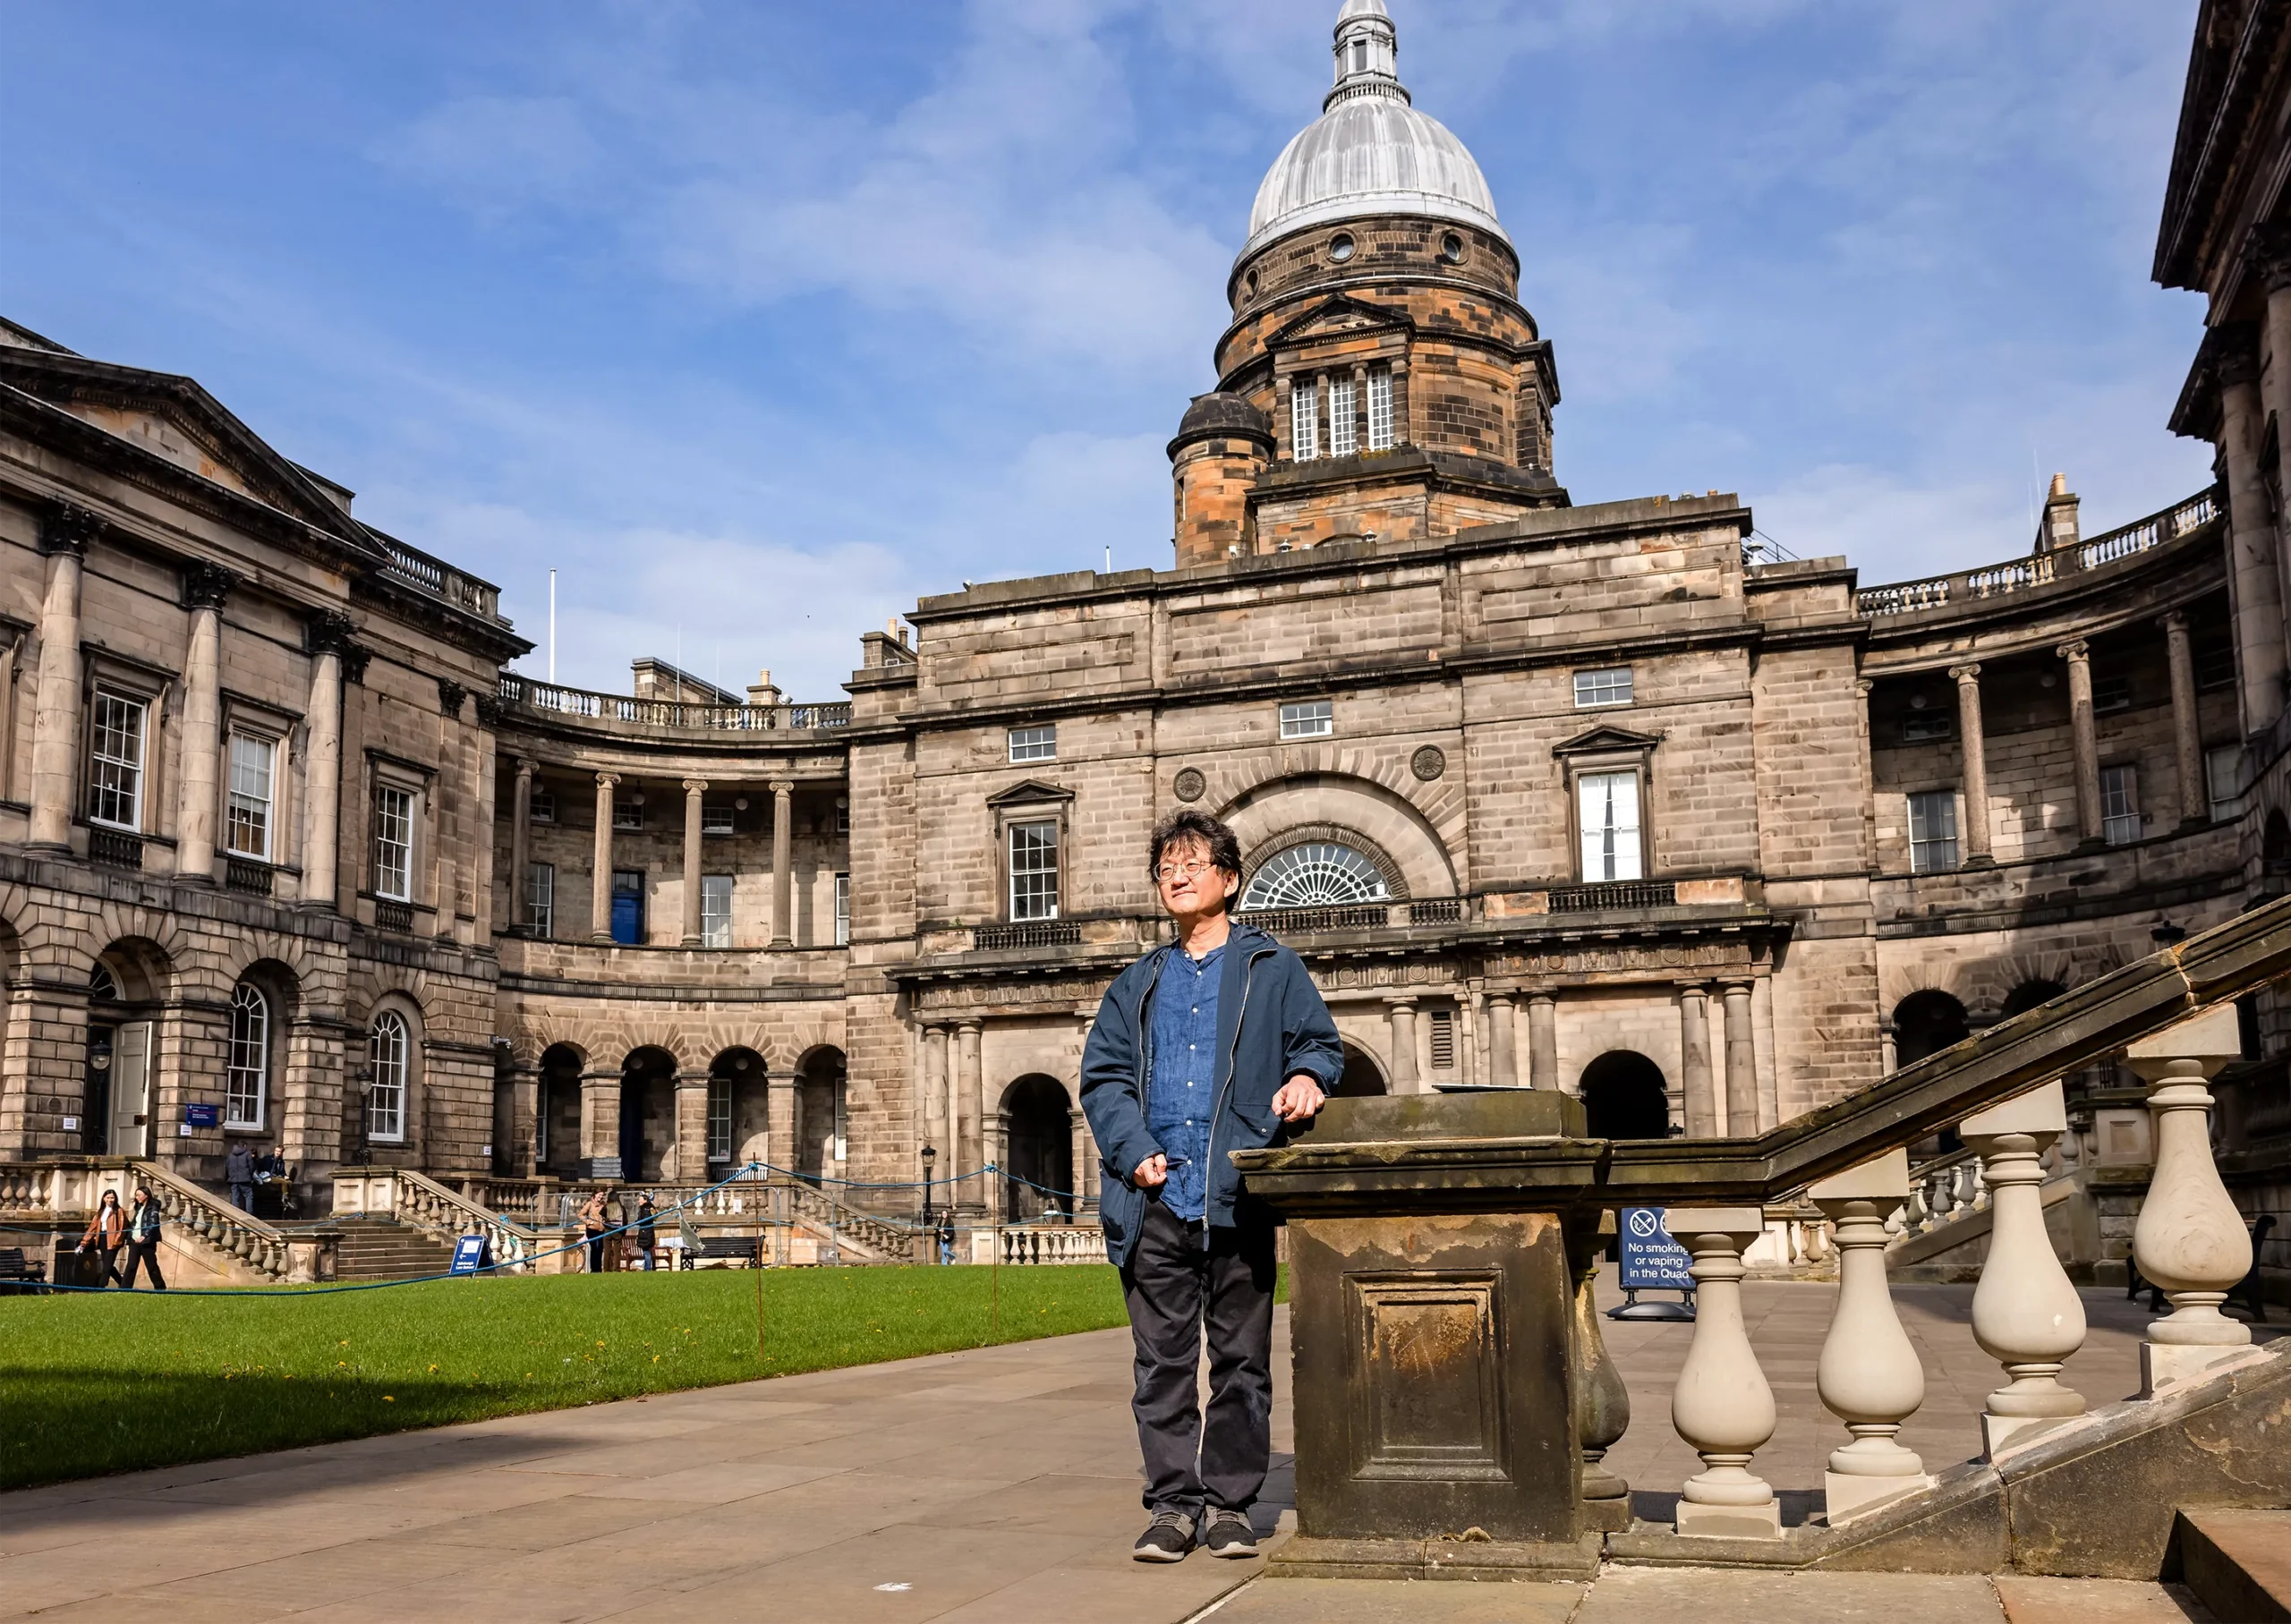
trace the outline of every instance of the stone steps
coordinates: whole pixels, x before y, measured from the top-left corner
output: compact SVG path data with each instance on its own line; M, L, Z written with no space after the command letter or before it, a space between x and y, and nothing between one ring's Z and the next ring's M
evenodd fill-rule
M452 1248L413 1229L388 1220L363 1220L343 1228L336 1254L336 1279L346 1280L402 1280L447 1272L452 1259Z
M2182 1582L2220 1620L2265 1624L2291 1620L2291 1511L2184 1507L2178 1512L2176 1532L2176 1553Z

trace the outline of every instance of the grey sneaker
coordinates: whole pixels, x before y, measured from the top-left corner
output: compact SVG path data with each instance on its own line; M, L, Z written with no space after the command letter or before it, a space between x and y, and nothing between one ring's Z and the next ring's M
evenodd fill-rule
M1172 1563L1182 1561L1194 1544L1195 1519L1180 1510L1156 1510L1149 1526L1133 1547L1133 1559L1144 1562Z
M1256 1537L1249 1517L1244 1512L1212 1507L1206 1513L1206 1527L1202 1543L1213 1556L1222 1558L1248 1558L1258 1554Z

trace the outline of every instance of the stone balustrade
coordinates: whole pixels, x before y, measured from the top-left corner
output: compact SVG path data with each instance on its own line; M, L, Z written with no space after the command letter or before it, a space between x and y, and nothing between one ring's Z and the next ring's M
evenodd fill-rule
M534 1229L504 1217L461 1192L455 1191L416 1171L402 1169L352 1168L336 1172L334 1180L334 1213L338 1217L363 1215L390 1219L450 1244L463 1235L478 1234L486 1237L494 1263L503 1271L532 1271L541 1254L554 1249Z
M1103 1263L1108 1260L1103 1230L1094 1222L1084 1225L1017 1225L974 1232L977 1237L1000 1246L1000 1262L1009 1265L1044 1265Z

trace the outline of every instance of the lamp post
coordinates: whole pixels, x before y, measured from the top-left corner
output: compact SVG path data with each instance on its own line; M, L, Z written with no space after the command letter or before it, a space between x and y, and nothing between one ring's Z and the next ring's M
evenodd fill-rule
M933 1215L932 1193L932 1174L937 1153L934 1148L927 1143L922 1146L919 1153L924 1173L924 1192L921 1217L922 1226L927 1229L931 1227Z

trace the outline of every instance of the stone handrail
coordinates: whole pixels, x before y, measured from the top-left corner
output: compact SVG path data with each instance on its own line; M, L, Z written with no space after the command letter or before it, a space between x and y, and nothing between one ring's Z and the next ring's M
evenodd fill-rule
M2215 487L2152 515L2070 548L1954 574L1868 588L1856 593L1857 611L1863 616L1881 616L1972 602L2039 587L2172 541L2211 523L2225 510L2220 491Z
M1095 1222L1080 1225L1024 1225L1003 1227L999 1232L1001 1262L1007 1265L1041 1265L1100 1263L1108 1262L1103 1232Z
M243 1212L211 1192L151 1162L132 1160L126 1164L131 1183L149 1186L160 1205L164 1221L187 1231L210 1246L266 1277L283 1281L288 1278L294 1263L287 1235L269 1223Z
M523 1219L537 1218L542 1212L549 1196L556 1186L554 1179L500 1178L467 1178L461 1181L463 1195L480 1207L495 1214Z
M903 1260L912 1248L913 1228L902 1221L856 1208L804 1180L780 1174L760 1178L740 1178L711 1186L653 1183L609 1186L578 1184L565 1187L558 1197L563 1221L570 1223L581 1204L600 1189L620 1197L626 1214L638 1194L651 1194L660 1210L655 1224L673 1232L678 1215L669 1209L686 1203L695 1220L771 1224L798 1218L830 1228L874 1251Z
M33 1163L0 1163L0 1212L50 1212L56 1208L55 1198L58 1179L58 1169L52 1165Z
M813 731L841 728L851 725L851 703L711 704L602 693L543 683L511 674L501 675L498 694L503 704L527 710L610 722L707 731Z
M451 1241L464 1234L486 1235L495 1263L510 1271L524 1271L545 1247L533 1229L490 1212L464 1195L409 1169L353 1168L335 1174L335 1212L337 1218L360 1213L396 1220L441 1240Z
M388 536L379 537L390 559L384 573L471 613L498 622L498 589L494 584L477 578L437 557Z

